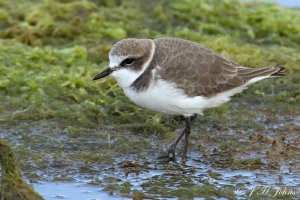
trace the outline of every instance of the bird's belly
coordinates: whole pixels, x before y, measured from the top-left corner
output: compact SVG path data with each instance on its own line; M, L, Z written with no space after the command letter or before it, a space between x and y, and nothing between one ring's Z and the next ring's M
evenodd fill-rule
M177 105L179 104L176 102L181 100L177 99L177 101L176 101L170 101L168 96L163 94L163 92L159 95L154 95L151 91L138 93L134 91L127 91L125 92L131 101L132 101L136 104L142 107L152 110L164 113L171 114L182 114L184 107L185 106Z
M180 90L175 87L171 84L165 81L159 80L155 84L148 86L150 87L143 91L136 91L130 87L123 90L127 96L132 101L136 104L142 107L152 110L164 113L176 115L183 115L188 116L192 115L196 113L202 113L203 108L201 107L201 103L202 97L197 97L196 99L193 97L188 97Z
M190 97L184 94L181 90L177 88L171 83L167 82L163 80L158 80L153 84L149 86L146 90L142 91L137 91L130 87L123 89L127 97L136 104L142 107L152 110L164 113L175 115L179 115L190 116L194 114L202 114L203 110L208 108L212 108L229 101L231 96L242 91L245 87L244 86L227 91L219 94L213 97L206 97L200 96Z

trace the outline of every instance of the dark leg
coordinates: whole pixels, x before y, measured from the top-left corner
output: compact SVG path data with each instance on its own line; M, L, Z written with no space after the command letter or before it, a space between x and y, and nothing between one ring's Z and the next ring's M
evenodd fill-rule
M168 151L169 157L171 153L171 158L172 160L176 160L176 156L175 153L176 147L180 140L182 139L183 135L185 135L185 139L184 152L183 159L184 157L186 161L186 156L188 145L188 138L190 134L191 130L191 125L192 123L195 119L197 115L194 115L190 117L185 117L185 127L183 131L174 143L169 147Z
M185 128L175 142L176 143L174 143L169 147L167 152L169 156L172 160L175 160L176 158L175 152L176 148L177 145L182 138L185 134L186 128Z
M189 131L186 132L185 137L185 142L184 147L183 158L185 157L186 160L186 156L188 147L188 139L191 132L191 126L197 117L196 113L195 115L194 115L189 118L189 122L185 124L187 125L185 126L190 126L188 127Z
M186 128L187 130L185 134L185 138L184 149L182 157L182 162L185 163L187 159L188 142L189 136L191 132L191 126L195 119L196 119L197 115L196 114L188 118L185 118L189 120L187 121L186 122Z

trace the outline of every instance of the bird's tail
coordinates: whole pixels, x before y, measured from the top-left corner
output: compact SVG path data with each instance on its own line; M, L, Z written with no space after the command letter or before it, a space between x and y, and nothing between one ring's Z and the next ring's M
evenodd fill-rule
M282 66L277 66L270 68L251 68L240 66L238 68L238 76L242 77L245 81L260 77L278 77L285 76L285 75L282 71L286 68Z
M274 66L276 67L272 67L277 70L277 71L271 74L270 76L279 77L286 76L286 74L282 71L286 68L283 66Z

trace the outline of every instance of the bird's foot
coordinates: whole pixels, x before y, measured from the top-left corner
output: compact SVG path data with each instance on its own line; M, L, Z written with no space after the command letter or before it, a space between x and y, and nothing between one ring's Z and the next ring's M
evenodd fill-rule
M162 160L164 162L176 161L175 147L174 144L170 146L165 153L162 154L164 155L159 156L158 159Z
M168 148L167 153L170 161L176 161L176 153L175 155L176 146L173 144Z

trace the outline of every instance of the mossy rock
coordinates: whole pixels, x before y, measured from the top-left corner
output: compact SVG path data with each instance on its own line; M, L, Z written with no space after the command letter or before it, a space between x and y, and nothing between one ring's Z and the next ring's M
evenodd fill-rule
M0 140L0 164L2 172L1 185L1 192L2 190L1 199L4 200L41 200L44 198L36 192L33 188L33 187L29 185L22 179L19 167L18 166L18 162L17 162L15 154L8 143L2 140Z

